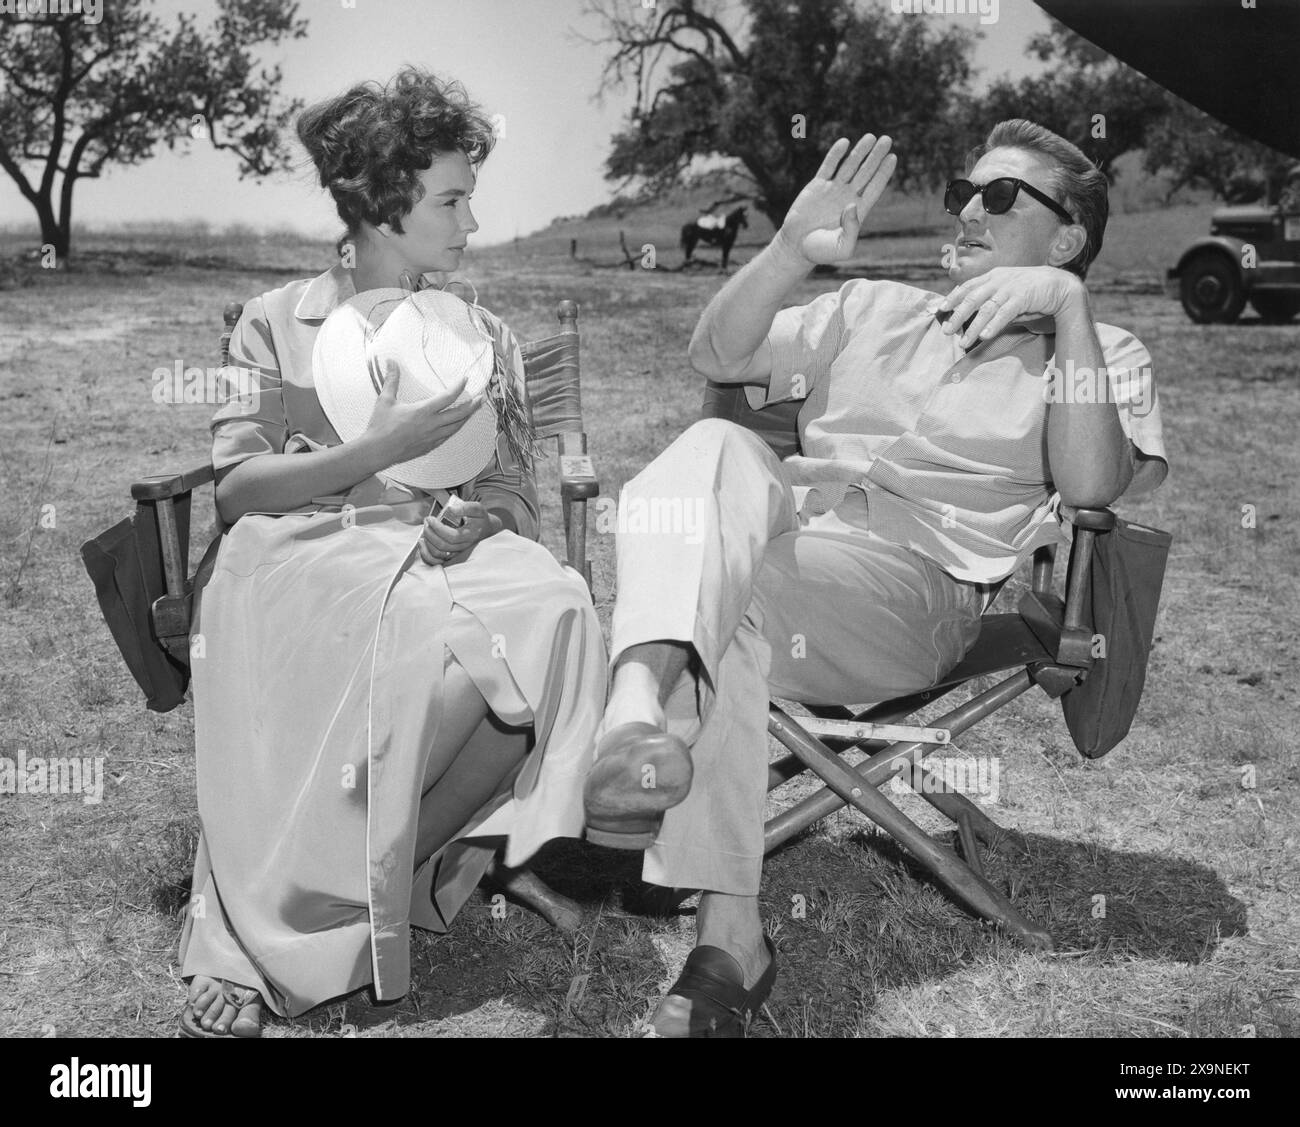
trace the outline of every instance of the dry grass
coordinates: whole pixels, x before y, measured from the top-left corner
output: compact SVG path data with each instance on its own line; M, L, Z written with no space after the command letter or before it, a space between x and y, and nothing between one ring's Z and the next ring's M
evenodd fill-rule
M1001 796L991 814L1025 834L1026 853L1004 846L988 867L1024 912L1054 932L1060 954L1033 956L954 907L890 841L843 812L779 852L767 865L762 905L782 958L782 976L758 1035L1293 1036L1300 1032L1297 998L1297 640L1296 635L1297 327L1194 328L1155 285L1178 224L1199 230L1206 212L1163 218L1158 239L1149 216L1117 216L1096 293L1099 316L1132 328L1155 354L1173 473L1166 487L1125 513L1176 533L1143 709L1129 741L1100 763L1076 755L1055 704L1034 691L961 742L961 753L1001 758ZM139 475L203 460L210 406L156 406L149 396L153 368L213 363L221 306L321 268L329 250L284 239L185 242L133 232L85 245L85 272L35 275L4 294L8 330L0 344L0 391L5 413L0 521L0 755L104 755L107 769L103 803L34 795L0 797L0 1033L171 1034L182 994L174 955L195 840L191 706L163 716L146 713L101 621L76 548L127 511L126 484ZM472 901L449 936L416 935L412 992L398 1004L374 1007L360 994L269 1029L269 1035L627 1035L635 1032L690 947L691 912L664 919L645 914L633 860L558 841L538 861L544 877L588 906L589 927L568 944L518 907L495 919L486 900ZM685 341L717 275L631 272L567 260L567 234L557 256L543 240L479 255L467 264L485 301L525 336L551 331L550 311L561 296L581 302L589 437L607 497L695 417L700 391L685 362ZM920 231L866 243L880 272L939 287L928 267L943 236ZM592 536L599 606L606 621L613 591L611 539ZM592 259L616 259L608 232L586 234ZM943 829L917 799L901 803L929 828ZM548 541L558 549L558 506L551 494ZM1256 505L1256 528L1242 527L1242 505ZM1254 767L1256 788L1242 788L1242 767Z

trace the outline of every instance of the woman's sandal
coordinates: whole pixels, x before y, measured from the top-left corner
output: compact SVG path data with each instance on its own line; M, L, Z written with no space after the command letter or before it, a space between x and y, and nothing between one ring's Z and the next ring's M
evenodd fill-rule
M691 1002L689 1037L695 1038L743 1038L754 1015L766 1001L775 982L777 967L775 946L766 933L763 938L770 957L769 964L753 987L746 992L743 985L743 971L736 959L726 951L712 946L696 946L688 957L682 972L667 994L685 998Z
M187 1001L180 1016L180 1028L182 1035L193 1038L216 1039L252 1039L261 1037L261 1020L244 1016L244 1011L251 1006L262 1004L260 992L254 988L241 986L222 980L222 996L226 1004L237 1010L229 1032L220 1033L210 1029L204 1029L194 1012L192 1004Z

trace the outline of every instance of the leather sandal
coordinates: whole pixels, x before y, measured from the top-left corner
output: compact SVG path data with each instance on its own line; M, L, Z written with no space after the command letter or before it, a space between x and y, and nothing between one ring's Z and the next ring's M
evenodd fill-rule
M260 992L253 987L245 987L222 980L222 996L225 1004L235 1008L236 1014L229 1031L220 1034L213 1029L204 1029L194 1012L193 1006L188 1001L184 1006L179 1022L182 1035L193 1038L212 1039L252 1039L262 1037L261 1021L243 1017L244 1009L256 1003L262 1003ZM243 1032L237 1031L242 1026Z
M771 961L753 987L747 991L743 988L743 971L738 962L730 953L713 946L696 946L688 957L681 974L666 994L685 998L691 1002L689 1037L694 1038L743 1038L754 1015L767 999L774 985L777 969L776 950L771 938L764 933L764 941Z
M605 734L598 743L595 762L584 789L587 841L611 848L643 850L651 846L659 832L664 812L686 799L694 772L686 744L678 737L647 723L635 722L618 726Z

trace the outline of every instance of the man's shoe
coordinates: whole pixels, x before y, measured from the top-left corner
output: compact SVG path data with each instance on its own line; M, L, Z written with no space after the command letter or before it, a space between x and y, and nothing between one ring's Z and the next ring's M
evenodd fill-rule
M597 845L641 851L652 845L658 833L664 811L682 802L689 792L693 771L688 749L681 739L648 723L636 722L618 726L605 734L597 746L596 760L583 791L587 822L586 839Z
M768 965L750 991L744 988L742 967L730 953L714 946L696 946L688 957L682 973L666 994L687 999L691 1004L688 1036L692 1038L743 1038L753 1018L770 994L777 975L776 950L771 938L764 934L764 943L770 956Z

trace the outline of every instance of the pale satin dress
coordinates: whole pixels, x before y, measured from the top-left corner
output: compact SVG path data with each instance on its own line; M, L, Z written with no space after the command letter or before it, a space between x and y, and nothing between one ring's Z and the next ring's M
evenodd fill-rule
M371 983L381 1001L401 996L409 987L409 927L445 931L504 840L506 865L520 865L550 838L582 835L582 786L591 765L606 683L606 650L584 581L537 542L536 488L529 474L518 471L502 438L495 458L460 494L509 513L517 527L478 543L467 558L446 567L428 567L414 551L431 498L371 477L342 498L282 515L246 514L226 535L199 609L193 662L200 841L180 952L184 977L203 974L257 987L275 1012L288 1016ZM310 281L293 283L250 302L233 334L228 383L258 394L224 406L213 420L213 461L218 468L255 456L337 444L312 385L311 348L324 316L354 293L348 271L337 268ZM509 725L533 725L536 740L519 773L440 851L416 871L414 852L427 752L438 735L448 654L464 667L494 713ZM499 353L515 379L522 380L522 360L510 331L490 317Z

